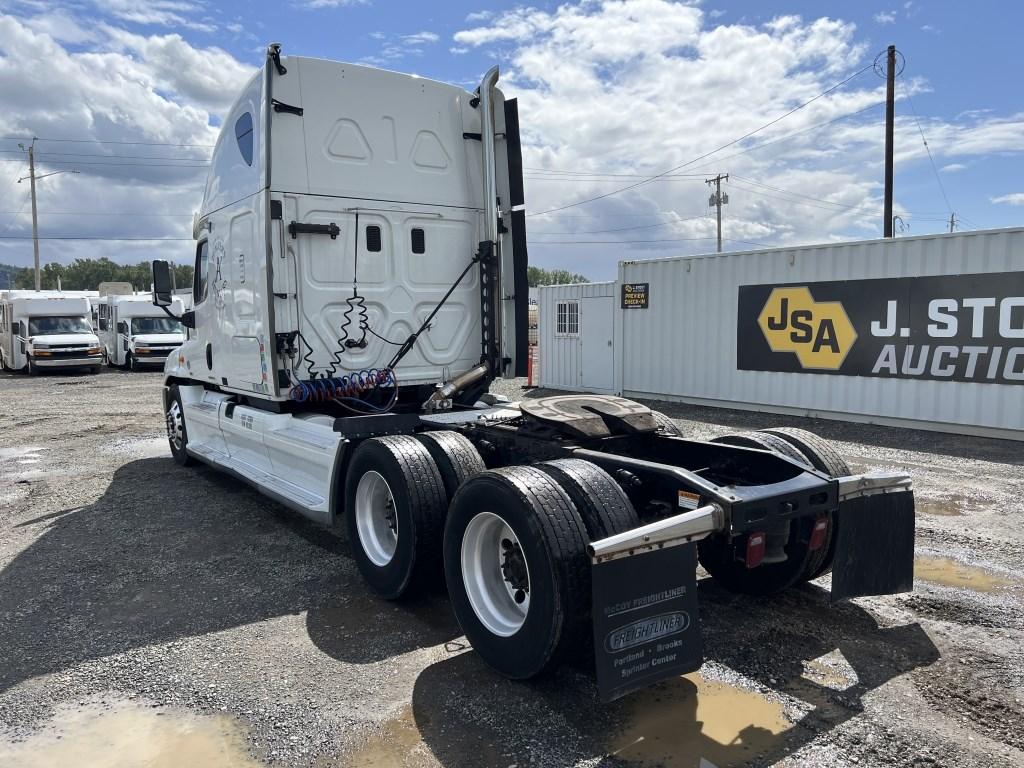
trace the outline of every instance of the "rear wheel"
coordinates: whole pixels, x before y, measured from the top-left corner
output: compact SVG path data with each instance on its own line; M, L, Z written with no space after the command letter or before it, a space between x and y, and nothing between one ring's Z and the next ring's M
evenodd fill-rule
M424 445L411 436L398 435L365 440L354 452L346 477L346 524L355 559L364 578L373 590L388 600L437 586L441 579L441 543L447 502L440 472Z
M662 412L654 410L650 410L660 431L669 435L682 437L683 433L681 429L674 420Z
M453 431L429 431L417 435L417 439L421 442L430 454L439 470L448 500L453 498L458 488L470 478L487 469L475 446L463 435Z
M491 667L509 678L526 679L547 671L561 659L578 651L587 637L586 615L590 602L589 562L585 553L587 531L571 499L553 477L538 468L517 466L484 472L468 480L456 494L449 511L444 538L444 567L453 608L461 627L476 650Z
M834 478L851 475L851 469L836 449L825 439L806 430L788 427L781 427L768 430L764 430L764 434L785 442L797 450L812 467ZM801 576L801 580L808 581L829 573L832 568L835 551L836 533L840 522L836 514L829 514L826 538L821 547L812 554Z
M174 459L179 465L186 466L192 465L194 461L187 452L188 436L185 420L184 411L179 391L177 386L172 385L169 389L167 395L165 416L167 433L171 452Z
M783 591L801 580L817 553L809 551L808 543L814 520L810 518L791 521L764 533L772 548L778 550L780 544L786 558L780 562L764 562L752 568L746 566L746 551L750 534L743 534L732 539L717 534L698 543L699 562L714 579L728 589L738 593L763 596ZM808 461L788 443L770 434L758 432L743 432L715 437L712 442L771 451L810 467Z
M11 369L6 360L6 358L2 350L0 350L0 369L6 372L11 370Z
M580 459L561 459L537 464L537 468L554 478L573 502L583 522L591 541L597 540L629 530L639 525L637 513L626 494L608 473L596 465Z

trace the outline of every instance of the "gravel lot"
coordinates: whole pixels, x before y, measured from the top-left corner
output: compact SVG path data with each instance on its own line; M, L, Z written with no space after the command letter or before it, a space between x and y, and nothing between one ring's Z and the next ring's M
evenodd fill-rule
M208 468L183 469L172 462L162 432L159 373L0 377L0 766L80 765L229 766L441 766L699 765L702 756L712 765L1024 766L1024 582L1024 452L1017 443L660 403L694 437L782 424L805 427L833 440L856 469L905 469L914 475L917 489L919 578L912 594L828 605L825 580L765 602L725 593L705 578L700 584L707 662L701 672L601 706L588 672L568 668L541 682L511 683L492 674L465 644L443 594L400 606L377 600L364 590L343 536L311 524L241 484ZM495 388L520 398L519 385L503 383Z

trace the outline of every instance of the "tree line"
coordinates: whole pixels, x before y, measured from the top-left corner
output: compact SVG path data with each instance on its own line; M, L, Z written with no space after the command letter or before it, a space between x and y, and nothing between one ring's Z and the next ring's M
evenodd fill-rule
M149 261L131 265L118 264L104 257L97 259L76 259L70 264L51 262L41 268L41 289L54 290L59 287L65 290L97 290L101 282L128 282L138 291L148 291L151 286L151 267ZM0 289L31 289L35 288L34 269L0 265ZM175 284L178 288L191 288L193 276L193 265L173 264Z
M588 278L581 274L571 272L567 270L555 269L550 270L538 267L528 266L528 285L532 287L552 285L572 284L589 282Z
M128 282L141 291L149 290L151 285L151 274L149 261L131 265L121 265L105 257L97 259L75 259L71 264L49 263L41 267L41 288L57 290L59 278L61 288L67 290L96 290L101 282ZM545 269L540 267L528 266L528 283L530 287L589 282L587 276L562 269ZM34 289L34 269L0 264L0 289ZM174 264L175 285L180 289L192 286L193 265Z

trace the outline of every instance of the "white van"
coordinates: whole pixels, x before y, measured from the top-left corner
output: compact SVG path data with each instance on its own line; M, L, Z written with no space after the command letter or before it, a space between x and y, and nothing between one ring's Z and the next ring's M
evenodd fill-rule
M84 296L51 291L0 291L0 364L4 370L23 370L32 375L49 368L87 367L93 373L98 373L102 358L99 340L93 331L90 321L90 299Z
M97 332L108 365L126 367L132 370L148 365L163 365L168 355L185 341L184 329L179 321L153 306L150 293L129 295L110 295L99 298L95 303ZM176 297L170 309L179 317L184 311L184 304Z

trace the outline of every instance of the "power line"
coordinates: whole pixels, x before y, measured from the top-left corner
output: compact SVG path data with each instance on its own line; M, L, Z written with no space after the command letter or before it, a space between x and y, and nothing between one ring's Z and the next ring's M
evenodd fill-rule
M738 175L733 174L733 178L737 180L742 184L753 185L817 203L848 209L854 211L866 212L875 215L880 212L882 208L874 209L861 205L852 205L806 195ZM929 216L935 215L936 212L922 212L904 211L906 215L925 220ZM749 190L757 194L757 190Z
M120 217L171 217L192 218L193 214L150 213L123 212L125 213L105 212L73 211L47 211L40 212L40 215L72 215L95 216ZM7 211L0 211L0 215L7 215L15 212Z
M634 173L633 174L592 171L576 171L549 169L532 168L523 168L530 173L535 173L560 176L591 176L625 178L647 178L647 175ZM672 177L703 178L703 174L671 174Z
M22 212L31 194L27 192L18 210L14 212L4 229L1 231L5 234L8 231L14 223L17 218Z
M590 240L568 241L533 241L538 245L582 245L613 244L617 245L630 244L673 243L679 242L716 241L717 236L708 237L657 239L633 240ZM754 245L761 247L774 247L770 245L751 241L723 238L723 242L730 242Z
M909 103L917 126L934 174L943 198L952 217L954 213L946 192L938 170L933 158L928 142L925 136L909 90L906 94Z
M810 104L836 90L873 67L869 64L811 99L801 104L769 122L717 148L698 157L643 180L613 191L530 215L538 216L545 215L606 198L641 186L680 169L689 166L740 142L768 128Z
M562 177L551 175L545 175L537 176L526 174L523 178L534 181L547 181L581 183L585 182L590 183L598 183L617 182L621 181L621 177L600 177L596 176L592 177L576 176ZM657 178L661 180L695 182L703 179L703 175L696 177L668 174ZM648 177L638 174L632 176L632 178L644 179Z
M812 125L774 139L768 140L715 160L715 164L719 165L728 160L752 152L756 151L768 146L787 141L800 135L820 129L836 123L862 114L884 105L884 100L852 112L844 114L823 122ZM647 178L641 174L634 174L575 171L529 167L524 167L524 171L557 175L593 176L633 178ZM707 174L670 174L674 177L699 178L703 179Z
M179 157L163 156L133 155L86 153L39 151L39 154L44 156L77 157L89 158L93 157L109 159L142 159L176 161L192 161L207 162L209 158L197 157ZM15 150L3 149L0 153L13 154L17 154L22 153L22 150Z
M648 229L673 225L679 223L700 219L709 219L709 214L701 214L699 215L646 225L640 225L600 230L587 230L568 232L558 232L534 231L531 235L562 235L599 234L641 229Z
M38 141L70 143L90 143L123 145L146 146L187 147L192 147L213 148L215 145L192 143L170 143L114 140L82 139L15 136L3 136L0 140L31 141L35 138Z
M77 166L84 165L103 166L126 167L156 167L179 168L205 168L210 166L210 163L193 164L161 163L137 163L133 162L123 163L117 163L97 161L86 161L54 160L40 159L39 162L51 165L73 165Z
M41 236L37 239L44 240L83 241L145 241L149 242L166 241L193 241L192 237L184 238L162 237L112 237L90 236ZM0 239L13 240L32 240L31 236L0 235Z

